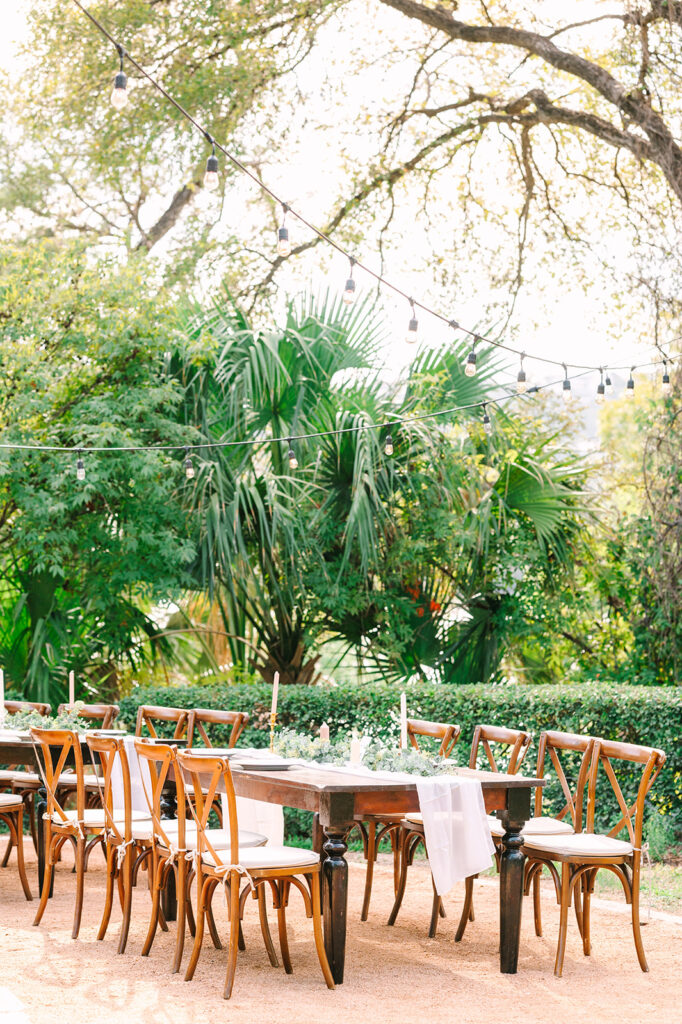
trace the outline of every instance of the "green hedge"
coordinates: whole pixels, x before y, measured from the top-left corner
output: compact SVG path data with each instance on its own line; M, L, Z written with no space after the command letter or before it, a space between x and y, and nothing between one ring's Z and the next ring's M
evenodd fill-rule
M602 683L558 686L466 686L452 687L434 684L419 684L406 687L409 716L459 723L463 733L455 753L460 763L466 763L474 727L478 722L527 729L536 737L544 729L559 729L659 747L666 752L668 760L651 793L651 809L659 810L682 837L682 688L621 686ZM280 688L278 724L306 732L316 731L324 720L329 724L332 735L354 729L397 742L399 693L393 685L287 686ZM121 717L126 724L134 725L138 704L159 704L183 707L210 707L248 711L252 723L240 743L258 746L267 746L271 688L263 684L140 688L121 701ZM622 784L625 796L634 797L637 773L624 772ZM534 769L537 747L534 743L524 767L528 774ZM550 804L556 808L559 794L549 791Z

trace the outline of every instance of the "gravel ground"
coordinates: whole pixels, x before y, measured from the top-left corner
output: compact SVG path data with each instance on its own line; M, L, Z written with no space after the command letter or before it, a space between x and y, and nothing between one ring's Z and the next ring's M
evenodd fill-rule
M214 949L207 934L194 981L185 984L182 975L169 974L175 932L158 933L149 958L138 955L148 923L150 902L144 877L135 894L128 950L122 957L116 954L119 918L117 906L105 941L96 942L104 889L103 858L94 854L88 874L80 939L70 939L75 877L71 872L71 855L67 850L56 874L55 893L38 928L31 926L38 902L26 903L19 885L14 858L0 874L0 954L5 965L0 990L0 1024L52 1024L56 1021L84 1022L99 1018L110 1024L192 1024L227 1019L238 1024L307 1024L330 1020L382 1023L424 1018L431 1022L554 1024L644 1022L678 1024L681 1020L680 948L682 944L682 917L655 915L643 931L651 973L643 975L638 966L628 918L617 905L598 900L592 915L593 954L584 958L575 920L571 919L563 979L553 978L557 920L553 891L544 891L544 937L535 937L530 902L524 906L519 972L513 976L499 975L497 958L498 890L495 879L480 879L475 893L475 918L460 945L452 942L462 895L457 889L447 898L448 917L440 922L437 939L426 938L432 890L427 866L419 863L411 869L405 900L395 928L385 926L392 902L391 870L384 862L377 866L369 922L358 921L365 872L361 863L350 863L348 935L345 983L332 992L326 989L314 952L311 925L302 912L300 899L294 893L288 919L294 975L270 967L263 946L255 903L247 901L244 928L247 950L240 954L232 1000L222 1001L225 951ZM216 894L216 917L221 935L227 936L227 915ZM37 889L35 859L28 841L26 845L31 884ZM275 913L270 914L276 944Z

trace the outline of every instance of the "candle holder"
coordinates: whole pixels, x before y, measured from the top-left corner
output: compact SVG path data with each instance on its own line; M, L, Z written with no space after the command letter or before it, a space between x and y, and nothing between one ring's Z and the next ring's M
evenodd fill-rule
M277 712L270 712L270 752L274 752L274 747L275 729L277 718Z

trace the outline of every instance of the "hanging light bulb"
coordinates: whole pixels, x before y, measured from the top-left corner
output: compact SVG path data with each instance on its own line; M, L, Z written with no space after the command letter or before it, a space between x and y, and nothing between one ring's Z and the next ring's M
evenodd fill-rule
M350 275L346 282L345 289L342 297L343 301L347 306L354 302L356 295L356 285L353 276L353 270L355 262L354 258L350 256Z
M516 389L517 393L522 394L526 393L528 387L527 382L527 378L523 363L525 357L525 353L522 353L520 357L520 368L517 377Z
M472 377L476 374L477 366L477 358L475 350L476 343L478 339L475 339L466 361L464 371L467 377Z
M384 452L386 456L392 456L394 453L394 447L393 440L391 434L387 434L385 441Z
M613 384L608 372L605 379L605 392L607 396L611 396L613 393Z
M187 446L185 449L185 454L184 467L186 479L190 480L195 477L195 471L192 459L190 455L189 449Z
M84 481L86 476L84 462L82 458L82 452L79 448L78 457L76 465L76 475L78 481Z
M490 435L492 432L492 424L489 416L487 410L487 408L484 404L483 409L483 418L482 420L484 429L487 435Z
M670 395L672 391L672 388L668 371L668 367L667 360L664 360L664 370L662 378L662 382L661 386L662 394L666 397Z
M293 443L291 438L289 438L288 443L289 446L287 455L290 469L294 470L298 469L299 464L297 459L296 454L293 448Z
M566 364L563 364L565 373L565 376L562 387L562 393L565 404L568 405L572 402L573 397L571 389L571 383L568 377Z
M416 319L415 308L413 300L410 300L412 311L412 316L409 322L408 328L405 339L408 344L413 344L417 342L418 338L418 320Z
M213 139L207 135L207 138L212 147L212 152L207 160L205 173L203 181L204 187L209 191L215 191L219 185L219 163L215 151L215 144Z
M635 384L633 376L633 372L636 367L632 367L630 372L630 376L626 384L625 397L629 399L634 399L634 390Z
M118 45L118 49L120 60L120 69L115 78L113 89L111 95L111 102L113 107L118 111L122 110L128 103L127 83L127 77L123 70L123 61L124 51L122 47Z
M288 206L284 203L282 207L283 213L282 224L278 230L277 245L277 254L282 257L285 258L289 256L291 252L291 245L289 239L289 233L287 228L285 225L286 215L288 211Z
M605 388L603 370L601 367L600 369L601 378L597 388L596 402L599 404L603 404L605 401Z

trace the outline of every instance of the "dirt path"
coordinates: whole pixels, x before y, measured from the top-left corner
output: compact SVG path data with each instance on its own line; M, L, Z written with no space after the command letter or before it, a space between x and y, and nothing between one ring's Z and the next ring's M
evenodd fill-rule
M394 928L384 925L392 904L391 873L384 864L377 867L369 922L358 921L365 868L353 862L350 867L349 928L345 983L332 992L326 990L314 953L311 928L294 893L290 914L290 943L294 975L270 967L262 943L255 904L248 900L244 928L247 949L239 957L233 997L228 1004L222 1000L225 954L206 939L194 982L169 973L175 931L158 934L149 959L138 955L148 922L149 898L144 884L136 890L128 952L116 955L119 916L115 917L104 942L95 939L103 901L103 860L94 855L88 875L81 937L75 942L70 937L75 879L68 852L57 870L55 893L39 929L31 926L37 903L25 903L14 864L0 871L0 953L4 967L0 979L0 1024L22 1021L39 1024L67 1021L78 1024L104 1018L110 1024L191 1024L227 1020L236 1024L312 1024L332 1020L378 1024L401 1021L526 1024L574 1024L575 1020L603 1024L678 1024L682 1019L682 918L653 919L643 932L651 973L643 974L637 964L628 917L600 901L593 914L593 954L584 958L574 917L571 921L563 980L553 978L557 915L551 891L545 891L543 938L534 936L531 905L525 905L518 975L500 976L497 966L498 889L494 880L481 880L475 895L476 917L460 945L452 942L462 894L457 891L446 901L449 911L434 941L426 938L432 891L427 867L417 864L411 871L404 905ZM226 936L226 913L216 898L218 929ZM30 851L30 880L35 885L35 859Z

